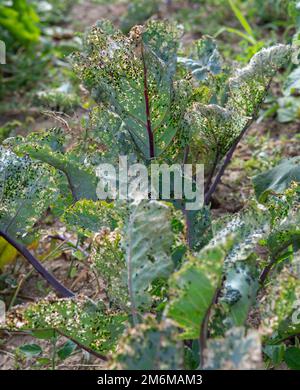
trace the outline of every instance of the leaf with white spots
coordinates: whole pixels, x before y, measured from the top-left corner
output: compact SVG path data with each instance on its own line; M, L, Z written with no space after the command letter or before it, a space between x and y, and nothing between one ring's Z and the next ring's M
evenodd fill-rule
M56 198L58 192L56 188L55 171L45 164L31 160L28 156L20 157L0 146L0 228L11 236L20 239L24 237Z

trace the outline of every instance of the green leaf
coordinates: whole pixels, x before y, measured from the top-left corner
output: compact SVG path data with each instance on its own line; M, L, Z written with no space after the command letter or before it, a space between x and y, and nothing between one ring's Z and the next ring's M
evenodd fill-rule
M100 103L100 104L92 109L89 119L85 142L90 146L91 157L95 156L95 158L106 163L119 164L119 156L127 156L129 161L134 162L136 161L135 149L130 133L124 126L120 117L115 113L108 110L107 107Z
M51 359L43 357L39 357L41 358L37 358L36 361L39 365L44 366L50 365L52 363Z
M120 370L177 370L183 368L183 344L178 340L177 333L177 329L171 321L165 320L158 324L153 317L149 316L144 319L143 323L136 326L128 330L125 335L121 338L117 351L114 355L110 368Z
M214 220L213 227L214 237L212 241L216 244L225 238L233 237L233 244L226 256L225 262L226 266L230 266L237 262L244 261L248 259L255 251L256 246L259 241L260 240L268 236L270 232L270 223L271 217L266 208L260 207L258 203L253 202L248 205L248 208L234 215L231 215L218 220L216 223Z
M284 95L287 96L295 95L299 94L300 90L300 80L299 82L300 76L300 67L294 69L289 75L285 83L284 88Z
M120 211L116 208L114 203L108 203L104 201L99 201L95 202L91 200L84 199L77 202L73 205L66 209L62 217L64 222L71 227L76 227L81 233L90 232L99 232L104 227L113 229L117 227L118 223L121 219Z
M298 119L299 119L300 111L300 101L299 97L289 96L285 96L283 97L278 99L278 103L279 107L277 110L277 118L280 123L286 123L294 121Z
M151 302L151 297L148 290L152 282L158 278L168 278L174 267L171 256L171 250L174 243L174 237L171 225L171 208L166 204L155 201L142 201L137 204L132 204L129 219L124 229L124 246L126 254L126 259L128 288L132 311L140 307L146 308Z
M264 99L270 83L273 77L280 68L289 61L292 53L292 46L281 45L277 45L266 49L262 49L252 57L248 65L241 69L236 70L234 74L229 78L224 87L227 97L224 107L216 104L205 104L195 103L192 108L187 112L186 117L191 128L191 151L206 167L206 171L208 175L214 170L238 138L250 125Z
M285 313L285 318L279 323L276 337L274 338L274 342L280 341L290 337L298 335L300 332L299 311L299 306L294 308L293 303L298 302L297 298L299 298L299 294L295 294L295 291L292 290L290 286L288 287L291 289L289 292L289 302L284 302L288 299L285 296L285 301L281 302L286 304ZM286 313L292 305L293 309L290 313Z
M228 0L230 6L236 17L248 35L254 39L254 44L255 42L254 34L251 27L242 13L235 3L234 0Z
M17 308L17 315L13 310L7 314L6 325L7 329L20 330L47 330L51 329L56 330L64 335L85 346L99 352L105 353L114 349L117 341L125 327L124 323L127 319L126 315L119 312L106 309L103 303L100 301L96 304L91 301L87 298L81 296L75 299L43 299L35 303L31 303L25 306Z
M14 0L10 6L0 5L0 26L5 30L7 30L16 41L26 46L27 46L38 41L40 36L40 29L38 26L39 22L39 18L33 7L25 1L18 1Z
M99 21L86 36L84 52L73 56L75 70L88 88L92 90L97 101L106 105L109 110L115 112L121 119L139 153L146 159L160 155L171 143L177 132L182 126L183 118L188 102L188 97L185 92L186 86L181 82L177 83L173 82L174 75L176 68L179 31L173 25L159 21L150 21L143 27L138 25L132 29L128 37L116 30L105 21ZM154 156L150 156L151 134L153 135L154 144Z
M55 176L55 172L45 164L31 160L28 156L20 157L0 146L0 228L11 236L19 239L24 237L47 209L57 196Z
M257 113L257 109L263 101L268 87L273 77L280 68L288 63L292 54L292 46L284 45L279 44L271 47L262 49L252 57L248 65L245 67L236 71L234 76L230 78L228 82L229 92L229 98L226 105L227 109L233 110L237 110L239 114L247 117L251 117Z
M231 237L233 242L231 248L227 251L224 263L224 287L222 290L222 297L220 300L228 311L228 315L225 321L228 326L240 326L244 325L247 319L249 311L255 299L259 284L258 281L259 271L257 259L257 246L260 241L267 238L270 233L270 225L271 217L267 209L261 208L255 203L251 203L247 209L235 215L231 215L213 224L214 237L212 241L216 245L221 239L225 239Z
M35 330L30 333L36 338L44 340L50 340L56 337L56 332L53 330Z
M146 310L153 302L151 290L152 283L161 278L166 280L174 268L174 259L181 256L185 248L176 245L173 230L172 208L165 203L153 201L142 201L138 203L131 204L129 216L122 230L116 229L112 231L104 230L96 236L93 245L91 256L92 263L105 283L107 296L112 304L127 311L130 307L132 311Z
M75 343L70 340L68 340L57 352L58 357L62 360L64 360L70 356L75 350L77 346Z
M245 40L251 44L251 45L255 46L255 44L257 44L255 39L251 36L246 33L243 32L238 29L230 27L225 27L221 28L218 34L218 35L224 31L234 34L238 36L244 40Z
M285 352L284 359L289 368L293 369L294 370L300 370L300 348L294 347L289 347Z
M214 104L204 105L206 104L195 103L192 111L190 111L188 115L193 131L194 142L198 144L198 148L202 152L201 161L207 168L205 169L209 172L226 154L249 120L237 111L233 110L229 110L218 105Z
M300 215L299 210L295 209L288 213L287 218L282 220L283 221L278 221L271 233L268 237L266 241L266 245L272 258L275 260L280 260L281 256L280 255L285 253L285 252L290 245L296 254L300 247L300 229L299 225L300 219Z
M263 298L259 302L259 317L265 329L274 330L270 337L268 337L267 344L271 344L273 345L280 344L289 338L292 338L300 333L299 308L299 301L300 297L299 292L299 279L294 276L298 275L290 272L298 265L292 262L292 264L288 263L281 265L273 277L269 279L268 284L265 285L265 292Z
M126 267L125 254L121 246L122 237L119 230L113 230L115 231L105 230L96 236L93 242L91 253L91 261L93 268L95 268L100 278L105 282L105 292L112 306L128 310L128 304L129 300L128 295L128 289Z
M39 357L41 358L37 358L36 361L39 365L44 366L50 365L52 363L51 359L43 357Z
M258 200L263 201L269 193L273 192L278 193L282 193L291 186L292 182L300 182L300 157L295 157L283 160L280 164L276 166L272 169L266 172L262 173L258 175L253 178L253 183L255 191L256 196Z
M28 154L31 158L39 160L52 166L65 174L69 187L75 200L84 199L97 200L96 191L97 181L95 173L93 169L85 164L86 154L82 151L75 148L68 152L65 147L66 137L62 130L57 128L53 128L43 133L32 133L25 138L22 137L10 138L4 143L11 147L18 154Z
M263 348L263 352L271 359L273 364L277 365L281 363L283 361L285 353L285 345L283 344L279 344L281 345L267 345Z
M190 58L178 57L178 62L184 65L192 74L197 80L202 81L206 80L210 75L215 75L220 73L222 69L222 58L218 51L217 46L214 40L210 36L206 36L195 43Z
M169 304L166 311L168 317L174 320L184 331L180 336L182 339L195 339L199 338L201 324L204 319L208 309L212 305L215 293L221 282L222 268L223 263L226 253L221 245L215 247L207 245L196 257L190 259L183 264L182 268L171 277L170 284L170 292L171 296Z
M199 344L198 340L193 340L191 348L185 345L184 352L184 365L185 369L194 370L195 370L199 367L200 361L200 355Z
M300 27L300 6L299 1L293 0L295 1L289 1L288 8L288 13L291 18L293 18L293 20L296 26L295 26L298 31Z
M42 352L42 350L40 346L36 344L24 344L23 346L19 347L19 350L27 357L34 357L40 355Z
M258 274L256 262L256 258L245 261L236 262L226 270L226 279L224 285L223 297L221 301L229 305L230 317L232 320L234 326L244 326L247 319L250 308L255 300L259 285L258 280Z

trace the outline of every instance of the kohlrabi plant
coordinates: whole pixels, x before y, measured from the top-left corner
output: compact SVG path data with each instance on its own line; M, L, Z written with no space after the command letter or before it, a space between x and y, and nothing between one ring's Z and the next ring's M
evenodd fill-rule
M292 367L293 356L299 350L296 338L300 326L293 321L293 303L299 295L299 286L289 275L299 244L299 159L285 161L272 170L255 177L253 181L257 200L250 200L247 208L234 216L212 221L210 213L211 200L239 142L256 117L273 77L289 61L293 48L282 45L261 49L243 69L231 70L222 58L212 38L206 37L196 42L184 58L180 46L181 31L174 25L159 21L150 21L144 26L136 26L126 36L106 21L100 21L85 35L83 51L72 56L74 69L95 101L85 129L78 135L57 128L41 133L7 139L1 149L0 184L0 235L22 254L43 275L62 298L51 297L13 309L8 313L6 327L16 330L53 329L108 363L107 367L118 369L262 368L263 357L270 366L284 361ZM95 169L101 161L117 164L120 155L149 167L153 162L170 164L201 163L205 166L205 199L196 211L185 210L185 199L178 203L171 194L167 202L160 199L97 200L97 180ZM36 232L36 222L49 207L68 228L91 242L89 263L105 284L105 299L95 302L84 296L77 296L63 286L35 258L25 246ZM288 293L272 283L272 275L288 279ZM269 305L268 300L276 289L286 305ZM273 332L264 332L264 325L268 321ZM284 343L287 338L294 341L292 345Z

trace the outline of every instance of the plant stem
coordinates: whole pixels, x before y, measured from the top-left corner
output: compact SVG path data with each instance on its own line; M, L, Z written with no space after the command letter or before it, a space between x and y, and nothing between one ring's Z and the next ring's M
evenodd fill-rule
M284 245L279 248L278 248L276 252L272 254L270 261L263 270L260 275L259 280L260 284L263 285L267 278L269 274L269 273L273 267L277 262L277 258L280 254L281 252L287 248L287 245ZM291 241L291 243L289 245L293 243Z
M220 292L220 288L218 288L215 292L214 296L210 305L207 310L204 318L200 326L199 342L200 356L200 364L199 368L203 370L204 362L204 350L205 350L207 346L208 326L209 319L212 307L216 303Z
M144 81L144 93L145 105L147 121L147 130L149 142L149 153L150 159L154 158L155 154L154 149L154 137L151 125L150 103L149 100L149 91L148 87L147 72L146 61L145 63L144 53L143 42L141 45L141 52L143 65Z
M188 211L184 209L183 208L183 213L185 218L186 232L186 241L189 248L191 249L191 223Z
M13 295L9 304L8 311L13 307L19 293L24 283L27 278L27 275L22 275L17 287Z
M249 120L236 140L232 146L227 154L221 167L218 172L218 173L209 189L205 195L205 199L204 201L205 205L209 205L212 196L216 189L225 171L230 162L234 152L239 143L246 132L254 120L254 117Z
M47 280L50 285L63 297L73 297L76 295L68 289L59 282L51 273L47 271L44 267L31 253L25 246L18 242L4 231L0 230L0 235L20 253L36 270L43 278Z
M212 180L216 170L219 158L219 153L216 153L216 154L212 168L207 180L207 183L205 185L205 190L204 188L205 193L207 192L210 187L211 183Z
M186 163L187 163L190 150L190 148L188 144L185 148L184 152L183 163L183 168Z
M269 273L271 270L273 266L276 262L277 261L273 258L270 262L263 270L259 278L259 283L263 285L267 278Z
M54 334L54 338L53 336L51 340L52 344L52 349L51 353L52 351L51 368L53 370L55 370L56 366L56 351L57 337L55 332Z

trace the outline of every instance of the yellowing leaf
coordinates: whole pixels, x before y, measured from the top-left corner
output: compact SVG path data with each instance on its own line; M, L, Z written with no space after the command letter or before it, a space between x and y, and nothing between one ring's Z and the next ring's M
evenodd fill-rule
M0 270L7 264L8 264L14 261L17 255L17 250L7 242L4 238L0 237Z

